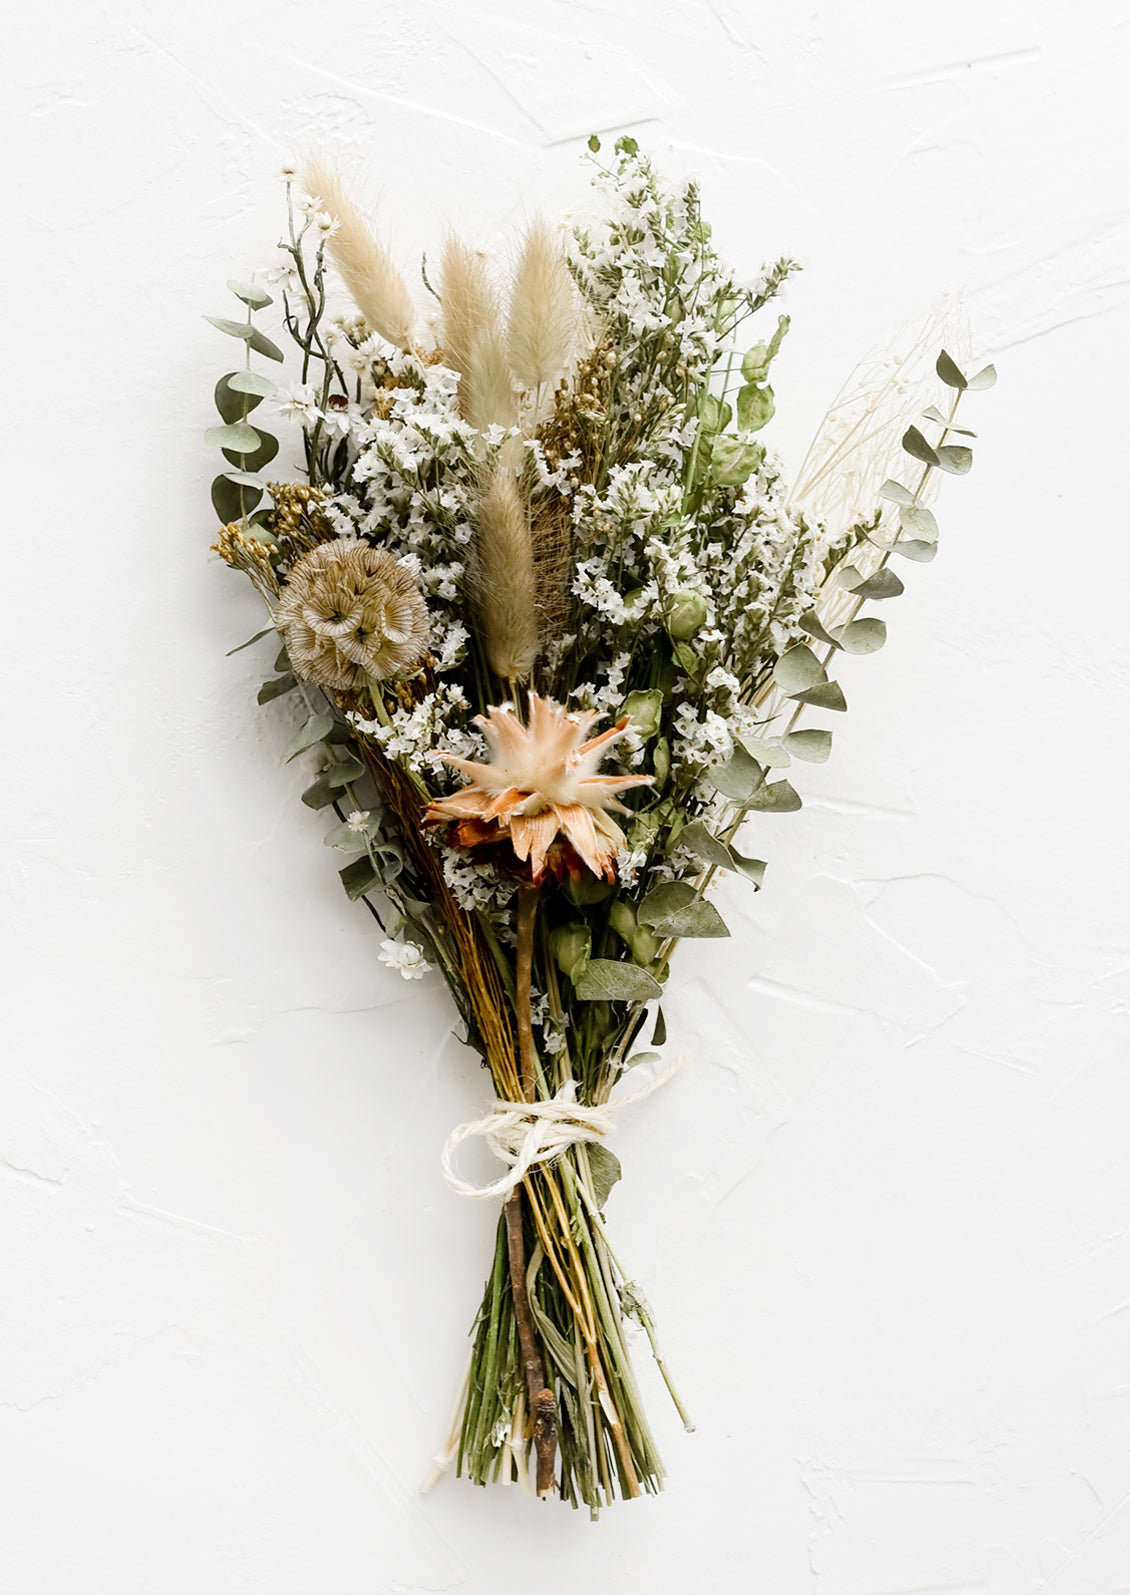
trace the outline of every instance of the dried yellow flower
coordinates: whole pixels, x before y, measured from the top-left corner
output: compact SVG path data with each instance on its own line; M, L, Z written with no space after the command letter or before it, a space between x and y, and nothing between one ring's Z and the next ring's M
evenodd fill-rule
M362 541L330 541L309 551L292 567L274 613L295 674L328 689L356 691L372 680L382 681L406 675L421 665L428 643L427 609L413 576L393 556Z

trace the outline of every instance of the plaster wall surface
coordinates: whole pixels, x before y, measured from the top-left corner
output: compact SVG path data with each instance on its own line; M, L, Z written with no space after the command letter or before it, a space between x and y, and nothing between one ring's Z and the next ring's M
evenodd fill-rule
M59 3L6 26L7 368L3 818L4 1054L0 1088L0 1584L26 1595L269 1595L722 1590L784 1595L1125 1595L1130 1589L1130 965L1125 791L1130 542L1124 485L1128 335L1127 14L1110 0L841 6L654 0L196 5ZM698 173L719 249L751 274L782 251L801 257L770 440L793 465L854 361L948 289L966 296L977 356L997 362L1000 384L976 402L977 465L941 499L942 557L910 572L883 654L845 667L850 704L830 764L803 772L803 811L763 822L750 846L771 860L763 893L723 883L729 943L683 947L671 981L668 1028L695 1063L621 1125L614 1142L626 1169L609 1217L651 1304L699 1431L684 1436L641 1349L642 1376L672 1477L664 1496L585 1517L449 1479L425 1498L416 1486L445 1426L488 1256L494 1214L448 1193L437 1166L443 1138L485 1103L485 1077L457 1042L439 979L409 984L377 962L379 931L341 893L321 818L298 802L306 772L279 762L295 711L253 702L267 661L230 650L261 623L250 588L208 558L211 390L229 350L201 316L227 313L224 282L268 263L283 219L279 166L316 144L356 161L406 267L452 223L493 249L534 209L556 214L584 198L583 141L631 131L670 174Z

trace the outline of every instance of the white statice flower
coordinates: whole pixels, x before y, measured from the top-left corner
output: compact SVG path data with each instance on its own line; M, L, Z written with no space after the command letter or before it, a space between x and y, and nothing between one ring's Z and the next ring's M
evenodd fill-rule
M432 969L418 946L412 943L383 940L377 957L390 968L398 970L402 977L407 980L421 978Z

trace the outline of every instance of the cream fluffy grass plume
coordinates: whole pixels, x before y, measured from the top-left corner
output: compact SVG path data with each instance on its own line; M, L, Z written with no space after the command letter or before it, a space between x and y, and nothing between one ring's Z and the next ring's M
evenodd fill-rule
M775 372L788 355L789 317L772 306L797 268L787 256L740 277L719 257L693 180L668 185L626 137L609 158L593 149L593 203L567 229L533 221L503 261L449 235L416 305L399 266L324 162L287 184L288 237L266 282L231 281L242 319L210 318L241 356L215 389L220 422L206 435L224 454L212 491L221 557L249 578L283 650L258 696L276 718L295 705L283 757L316 763L302 802L326 819L344 890L382 923L381 959L435 1002L446 988L461 1035L482 1060L495 1103L448 1144L483 1135L506 1169L484 1192L502 1208L454 1421L429 1470L518 1488L589 1510L663 1489L666 1474L632 1367L630 1325L641 1327L682 1420L692 1427L656 1339L653 1313L608 1234L619 1164L604 1142L614 1086L663 1057L671 964L682 941L730 935L712 888L756 891L781 818L801 807L806 765L828 759L860 657L882 647L890 603L938 550L935 485L970 469L973 443L958 407L994 379L991 366L968 375L929 328L909 360L841 396L794 492L771 446ZM276 410L301 425L302 480L279 482L262 475L279 447L262 418ZM726 1289L723 1279L701 1308L703 1345ZM652 1195L657 1223L672 1191ZM269 372L291 366L277 391Z

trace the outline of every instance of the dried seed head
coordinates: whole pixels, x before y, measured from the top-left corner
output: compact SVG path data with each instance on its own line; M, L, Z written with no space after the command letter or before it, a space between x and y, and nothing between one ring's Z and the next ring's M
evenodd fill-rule
M392 555L362 542L337 541L320 544L302 557L291 570L275 610L275 622L283 636L295 675L329 689L356 691L372 680L386 680L407 674L420 665L428 645L427 608L413 577Z

